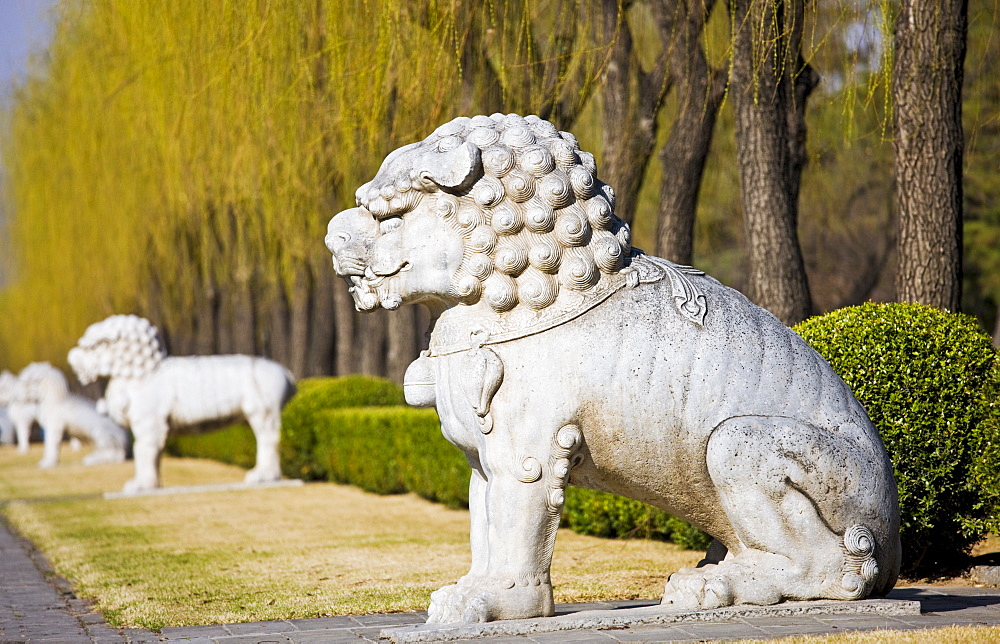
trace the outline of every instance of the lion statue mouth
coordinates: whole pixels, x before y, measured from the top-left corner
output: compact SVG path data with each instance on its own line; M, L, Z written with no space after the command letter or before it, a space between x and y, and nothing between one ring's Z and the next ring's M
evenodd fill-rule
M380 306L388 310L396 310L402 303L402 298L387 287L389 279L411 269L410 262L403 260L399 265L390 270L377 272L370 266L365 266L361 275L346 275L345 278L349 285L348 290L354 299L357 309L365 311L376 309Z

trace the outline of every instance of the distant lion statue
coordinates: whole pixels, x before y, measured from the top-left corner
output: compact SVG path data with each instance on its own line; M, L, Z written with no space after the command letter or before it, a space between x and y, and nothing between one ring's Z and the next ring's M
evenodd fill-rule
M18 375L14 375L8 371L3 371L0 375L0 405L4 408L6 416L9 420L14 432L14 437L17 444L18 452L25 453L29 452L32 429L38 421L38 403L28 400L24 388Z
M575 138L536 116L496 115L453 119L426 139L389 153L374 179L357 190L357 206L332 218L326 239L336 272L346 279L358 310L395 309L406 303L425 303L433 316L428 348L408 369L403 386L409 403L437 407L444 436L465 452L472 467L470 490L472 566L467 576L432 594L428 622L474 622L553 615L550 564L567 483L636 498L683 518L715 537L703 563L670 575L662 602L667 607L702 608L824 598L850 600L885 594L896 582L900 560L898 501L891 463L875 428L847 386L815 351L772 315L700 271L651 256L631 247L629 228L614 215L614 192L597 178L594 156L580 149Z
M131 428L134 438L135 477L125 484L124 492L136 492L160 487L159 464L168 434L211 429L244 420L251 426L257 443L256 465L245 476L246 483L270 482L281 478L278 450L282 407L295 392L294 379L284 366L267 359L242 355L168 357L155 327L146 319L132 315L115 315L90 326L67 358L82 383L87 384L103 377L109 378L104 400L107 412L116 422Z
M0 444L12 444L16 442L16 430L13 420L9 414L8 408L13 399L14 389L17 385L17 377L9 371L4 370L0 372Z
M93 465L125 462L130 439L126 430L98 411L93 400L70 393L66 378L60 370L45 361L30 364L21 371L19 377L25 399L37 405L37 420L44 429L44 455L38 466L44 468L53 467L58 464L60 447L65 435L93 445L94 450L82 459L85 465Z

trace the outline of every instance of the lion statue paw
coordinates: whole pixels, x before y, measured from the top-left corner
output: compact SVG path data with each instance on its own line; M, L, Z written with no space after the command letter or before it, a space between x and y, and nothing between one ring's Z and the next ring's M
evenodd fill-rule
M705 610L738 604L771 605L781 600L780 592L772 582L755 574L755 568L735 561L725 561L718 564L711 564L695 568L683 568L670 576L667 582L661 605L680 610Z
M255 485L264 483L268 483L281 480L281 475L280 471L275 472L268 469L260 468L255 467L249 470L244 477L244 483L248 485Z
M428 623L448 624L461 623L482 623L502 619L514 619L553 615L554 611L551 585L547 583L520 585L509 582L499 583L486 580L463 581L444 587L432 593L428 614Z

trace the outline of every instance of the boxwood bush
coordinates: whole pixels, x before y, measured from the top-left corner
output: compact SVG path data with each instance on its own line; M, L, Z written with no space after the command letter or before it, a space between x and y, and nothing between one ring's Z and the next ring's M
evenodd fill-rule
M336 378L316 378L303 380L298 384L299 391L285 407L282 416L281 458L282 468L286 476L309 480L328 479L327 473L317 469L318 463L314 457L318 441L328 432L328 428L320 422L319 416L333 409L349 407L375 407L401 405L405 404L402 388L390 380L358 375Z
M712 537L682 520L658 509L641 502L602 492L582 488L570 487L567 491L563 515L563 525L579 533L602 537L627 538L645 538L669 541L691 550L705 550L708 546Z
M973 318L916 304L870 304L846 308L804 321L794 329L825 358L854 391L880 433L893 462L900 501L904 575L927 575L947 571L962 565L971 546L1000 525L1000 414L998 408L1000 365L990 339Z
M316 441L315 431L317 414L340 407L400 405L404 403L402 388L389 380L356 375L337 378L308 378L297 382L297 394L287 403L282 414L281 459L283 471L287 476L309 480L326 479L326 475L316 470L312 455ZM248 468L253 467L256 459L256 444L251 429L243 423L207 433L170 436L166 446L166 452L174 456L207 458Z

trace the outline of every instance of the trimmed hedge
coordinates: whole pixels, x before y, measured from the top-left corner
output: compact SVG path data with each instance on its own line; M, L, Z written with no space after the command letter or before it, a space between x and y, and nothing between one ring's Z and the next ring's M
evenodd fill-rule
M327 474L317 469L316 454L318 443L327 433L325 426L321 426L319 416L329 410L350 407L375 407L401 405L405 404L402 387L389 380L358 375L336 378L318 378L306 379L299 383L299 391L285 407L282 414L281 461L285 476L310 480L327 479Z
M394 406L334 409L317 414L316 433L318 437L313 454L316 470L329 480L354 485L371 492L382 494L413 492L427 499L443 503L451 507L468 507L469 466L462 452L446 441L441 434L435 410Z
M567 491L563 515L563 525L581 534L603 537L626 538L643 538L670 541L689 550L706 550L711 540L710 536L679 518L641 502L602 492L582 488L570 487Z
M881 435L893 462L900 499L904 575L931 574L961 566L971 547L988 532L1000 529L1000 365L990 338L973 318L916 304L870 304L842 309L804 321L794 329L830 362L863 404Z
M251 428L241 424L202 434L188 434L168 437L165 450L167 454L180 457L205 458L235 465L248 469L254 466L256 459L256 444Z
M337 378L306 378L297 383L297 392L284 408L282 414L281 458L282 468L286 476L311 480L324 480L326 475L316 471L312 456L317 440L316 431L317 415L331 409L347 407L401 405L405 403L402 388L389 380L356 375ZM166 445L166 452L175 456L211 459L248 468L253 467L256 459L256 443L251 430L244 423L203 434L171 436Z

